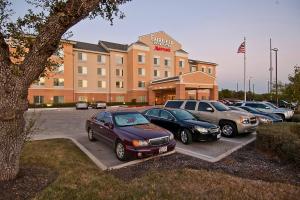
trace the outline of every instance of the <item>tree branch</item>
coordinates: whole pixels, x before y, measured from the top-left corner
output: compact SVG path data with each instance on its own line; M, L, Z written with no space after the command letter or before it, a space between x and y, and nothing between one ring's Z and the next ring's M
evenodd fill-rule
M5 68L9 66L11 62L9 55L9 47L5 40L5 38L3 34L3 33L0 32L0 69L2 72L3 68Z

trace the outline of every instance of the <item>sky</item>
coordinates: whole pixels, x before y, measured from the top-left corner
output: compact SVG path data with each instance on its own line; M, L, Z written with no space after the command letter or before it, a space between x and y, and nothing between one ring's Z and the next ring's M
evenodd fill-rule
M267 82L269 79L269 39L272 38L272 46L278 48L278 80L284 82L288 82L288 75L293 72L293 66L300 65L300 0L228 0L224 1L216 0L134 0L120 7L126 16L124 19L115 19L113 26L108 22L99 17L93 20L85 19L70 29L74 35L69 39L87 42L96 43L100 40L129 44L137 40L138 36L158 31L164 31L170 35L176 40L181 43L183 47L189 54L189 58L217 63L217 80L219 85L219 89L236 89L237 81L239 85L239 89L243 89L243 54L237 54L237 49L242 42L244 37L246 37L246 63L247 69L246 73L247 85L250 76L251 78L251 86L254 82L255 88L255 92L260 93L267 92ZM29 7L21 0L13 0L13 6L12 7L15 11L15 17L24 15L25 11ZM273 67L275 68L275 56L273 53ZM273 77L275 77L275 71Z

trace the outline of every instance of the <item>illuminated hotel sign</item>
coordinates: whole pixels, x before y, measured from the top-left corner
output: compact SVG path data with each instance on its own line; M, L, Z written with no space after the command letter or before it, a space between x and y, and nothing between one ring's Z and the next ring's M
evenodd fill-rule
M155 37L154 34L151 34L151 40L154 45L155 45L154 50L159 51L163 51L170 52L171 50L171 45L173 45L173 41L171 40L164 39L159 37Z

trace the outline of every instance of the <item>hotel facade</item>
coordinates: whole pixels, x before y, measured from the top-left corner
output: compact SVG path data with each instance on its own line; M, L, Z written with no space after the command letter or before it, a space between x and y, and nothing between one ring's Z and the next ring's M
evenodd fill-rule
M62 48L59 53L63 59L63 63L56 70L52 72L45 78L41 78L32 85L29 90L28 97L30 103L39 104L67 103L79 101L85 101L92 102L96 101L115 102L147 102L151 105L157 104L161 104L170 99L209 99L214 100L218 99L218 86L216 80L216 63L189 59L189 53L183 50L182 45L163 31L140 36L137 41L129 45L110 42L100 40L98 44L93 44L76 41L62 41Z

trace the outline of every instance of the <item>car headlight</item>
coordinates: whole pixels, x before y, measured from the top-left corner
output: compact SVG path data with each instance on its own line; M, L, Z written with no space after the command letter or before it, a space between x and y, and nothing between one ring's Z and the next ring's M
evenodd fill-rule
M195 129L201 133L206 134L208 133L208 129L206 128L204 128L199 126L195 126Z
M170 141L174 139L174 136L171 132L169 138Z
M260 121L263 123L268 124L273 122L273 121L267 118L261 117L259 117Z
M240 122L244 124L250 124L250 118L246 117L240 117Z
M134 147L139 147L148 146L149 144L149 142L145 140L134 140L133 139L132 144Z

